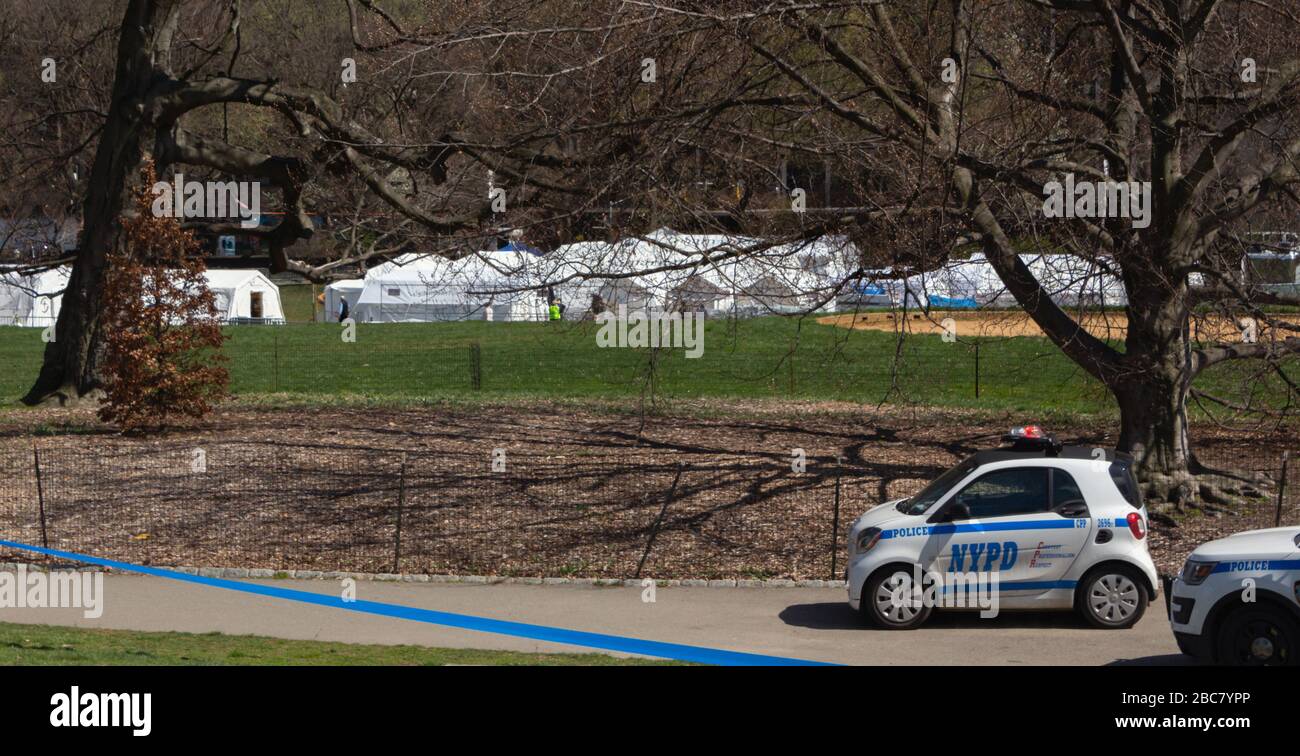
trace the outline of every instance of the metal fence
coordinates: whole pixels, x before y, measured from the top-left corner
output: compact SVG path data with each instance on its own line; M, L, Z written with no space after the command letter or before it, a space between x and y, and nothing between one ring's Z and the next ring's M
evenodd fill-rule
M943 342L936 338L913 338L896 343L889 334L874 333L864 337L822 333L796 341L711 333L701 358L687 358L682 349L598 348L591 324L569 323L507 334L446 332L397 324L360 325L356 343L343 342L336 326L325 324L228 328L224 352L233 396L287 394L341 396L356 395L411 398L474 394L568 397L639 396L647 392L666 397L787 398L1028 409L1041 408L1047 395L1059 409L1090 413L1115 407L1107 390L1046 340L1017 338ZM26 391L40 368L43 348L39 333L0 328L0 401L17 399Z
M36 448L0 448L0 538L139 564L390 573L623 578L824 579L842 576L846 527L878 493L879 473L827 456L809 455L804 470L796 472L789 456L695 454L679 450L632 447L546 456L485 448L478 454L447 454L327 444L222 442L199 446L149 442L133 449L100 446L76 438L43 440ZM1300 522L1300 486L1281 487L1276 466L1254 481L1259 488L1248 509L1185 529L1152 528L1152 546L1163 571L1171 570L1196 543L1243 529ZM32 561L31 553L0 550L0 561Z
M832 573L837 467L811 459L804 474L769 459L712 458L635 449L616 450L608 454L549 457L485 450L480 458L310 444L217 443L203 447L155 446L146 452L110 453L80 445L44 445L24 452L0 451L0 533L15 541L143 564L378 572L614 577L827 577Z

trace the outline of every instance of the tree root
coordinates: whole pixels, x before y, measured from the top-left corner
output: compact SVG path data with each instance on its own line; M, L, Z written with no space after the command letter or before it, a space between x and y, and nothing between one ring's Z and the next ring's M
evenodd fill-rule
M1197 465L1196 472L1154 473L1147 476L1142 487L1152 513L1164 516L1194 509L1214 515L1237 515L1251 506L1267 502L1274 483L1268 476L1260 473L1244 473L1213 470Z
M32 389L21 401L27 406L60 407L70 408L87 405L96 406L103 400L104 392L97 387L82 394L73 384L65 384L55 389L42 390L39 386Z

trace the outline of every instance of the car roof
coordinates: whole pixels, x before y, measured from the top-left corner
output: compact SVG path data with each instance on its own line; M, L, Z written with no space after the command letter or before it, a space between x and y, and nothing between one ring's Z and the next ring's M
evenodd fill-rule
M1048 462L1061 459L1093 461L1099 459L1108 462L1120 461L1131 462L1133 456L1102 447L1070 445L1061 447L1058 453L1052 454L1047 448L1031 450L998 449L979 451L966 460L980 466L997 462L1018 461L1041 461ZM1103 456L1099 458L1094 455L1097 448L1103 452Z

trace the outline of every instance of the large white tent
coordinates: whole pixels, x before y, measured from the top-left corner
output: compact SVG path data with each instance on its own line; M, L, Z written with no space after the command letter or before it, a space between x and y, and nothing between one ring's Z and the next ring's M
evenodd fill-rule
M266 275L255 269L209 269L205 274L209 289L213 292L221 320L225 322L236 321L262 321L282 324L284 317L279 289Z
M63 292L66 288L71 267L61 267L33 273L0 272L0 325L43 328L53 324L58 317Z
M515 249L476 253L453 261L437 255L406 255L376 267L366 273L363 286L353 308L352 317L359 322L416 322L470 320L539 320L544 318L546 307L544 293L539 293L530 265L533 255Z
M0 274L0 325L13 325L27 327L46 327L57 321L63 293L67 286L71 268L65 265L54 269L26 274L11 272ZM214 294L220 319L224 322L235 320L259 320L269 322L283 322L284 316L278 287L258 270L207 270L205 276L209 288Z
M692 310L719 317L830 310L839 304L952 308L1014 306L1014 301L989 263L980 253L922 274L891 270L868 271L865 278L855 277L861 258L858 249L844 237L826 237L782 246L740 236L678 233L668 228L614 242L582 242L565 245L541 257L514 250L482 251L454 261L435 255L407 255L369 270L363 281L341 282L326 290L326 318L336 317L340 300L348 300L351 316L361 322L439 321L479 319L508 321L545 320L547 303L553 295L565 305L565 319L588 318L593 307L647 311ZM1068 306L1084 304L1124 305L1124 290L1118 278L1103 265L1069 255L1022 255L1022 259L1058 303Z
M858 291L869 291L870 301L858 300L860 304L938 308L1015 307L1016 302L984 255L977 252L968 259L953 260L937 270L905 276L889 269L868 272L866 284L859 284ZM1123 306L1127 301L1122 282L1114 272L1100 263L1065 254L1024 254L1021 259L1055 302L1062 306Z
M349 317L354 317L355 310L366 282L362 279L347 279L334 282L327 285L324 290L324 306L317 318L326 322L338 321L340 314L342 301L347 303Z
M836 253L843 251L843 243L828 239L791 246L769 245L758 239L734 236L679 233L667 228L613 243L585 242L562 246L537 262L535 279L549 286L566 304L566 317L580 317L588 311L596 294L610 309L625 304L629 309L652 310L684 309L704 312L711 317L801 311L834 303L834 288L846 273Z

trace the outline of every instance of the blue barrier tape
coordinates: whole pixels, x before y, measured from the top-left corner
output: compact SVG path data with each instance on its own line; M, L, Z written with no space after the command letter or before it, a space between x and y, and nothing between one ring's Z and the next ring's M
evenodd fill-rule
M68 560L98 565L115 569L287 600L476 631L696 663L731 666L833 666L828 663L663 642L494 619L371 601L344 601L341 597L260 584L189 574L172 570L128 563L8 541L0 539L0 547L29 551Z

